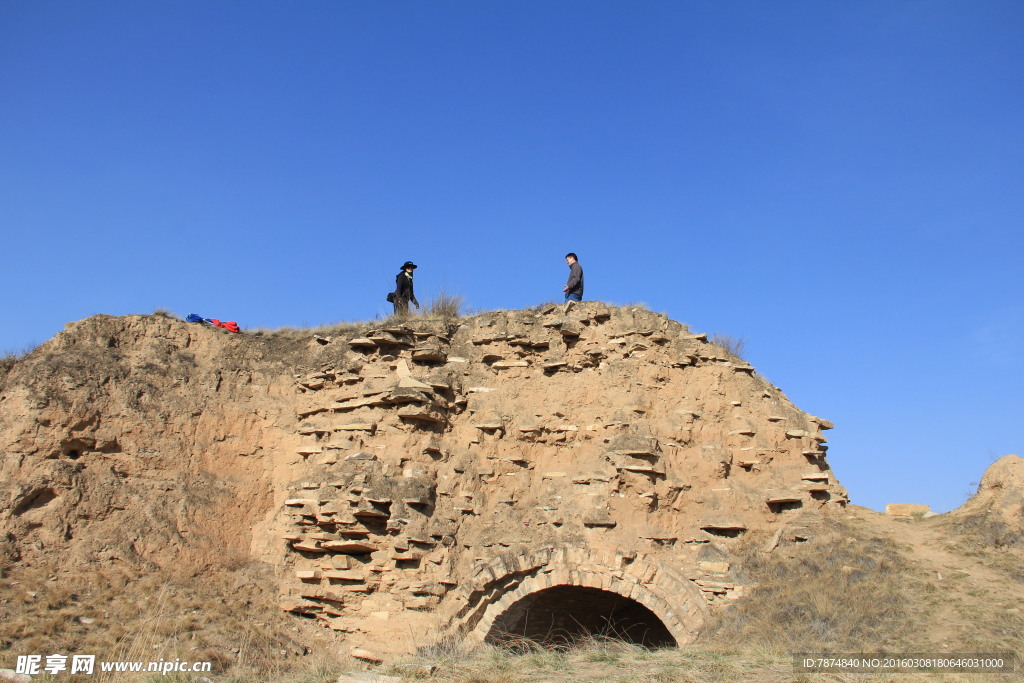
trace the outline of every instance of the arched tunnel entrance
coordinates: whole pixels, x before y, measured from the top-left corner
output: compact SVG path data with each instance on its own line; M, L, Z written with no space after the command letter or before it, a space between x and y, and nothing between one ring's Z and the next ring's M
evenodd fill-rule
M595 588L570 585L558 585L531 593L511 605L496 617L485 638L486 642L502 645L525 639L545 646L569 644L590 636L611 638L650 648L676 646L677 642L663 622L649 609L638 602L615 593Z

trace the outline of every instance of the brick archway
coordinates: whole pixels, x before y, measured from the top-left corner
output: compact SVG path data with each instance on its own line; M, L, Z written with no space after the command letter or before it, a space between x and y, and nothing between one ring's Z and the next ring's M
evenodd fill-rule
M651 612L664 626L678 645L692 642L704 624L707 607L700 591L692 583L656 561L644 556L632 556L612 551L598 552L577 548L544 548L536 552L520 555L502 555L479 567L471 580L450 596L455 613L450 616L451 627L471 641L482 642L487 638L498 619L517 602L532 594L555 587L565 586L600 590L634 601Z

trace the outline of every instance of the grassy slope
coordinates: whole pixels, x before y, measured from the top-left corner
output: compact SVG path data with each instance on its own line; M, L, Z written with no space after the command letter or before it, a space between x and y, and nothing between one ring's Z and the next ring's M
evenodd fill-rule
M414 658L386 665L380 672L410 680L481 682L545 681L936 680L937 674L794 676L790 653L896 653L1017 652L1024 641L1024 578L1020 570L1024 557L1020 538L974 518L969 522L945 516L922 520L897 520L856 508L846 520L833 520L810 541L765 551L764 538L751 539L740 551L746 583L756 586L747 597L715 618L699 642L681 650L650 651L613 641L595 639L564 650L534 649L518 656L492 648L433 647ZM295 642L311 635L276 609L274 592L263 588L276 585L269 568L255 565L226 567L197 576L184 569L146 573L124 569L68 575L55 566L5 566L0 584L0 650L6 653L0 667L13 667L16 654L95 653L106 659L213 661L216 681L335 681L341 672L359 668L325 642L303 657ZM183 676L145 678L136 673L119 680L194 680ZM948 680L994 680L990 675L948 676ZM983 541L989 531L1010 542L997 546ZM118 680L97 675L82 680Z

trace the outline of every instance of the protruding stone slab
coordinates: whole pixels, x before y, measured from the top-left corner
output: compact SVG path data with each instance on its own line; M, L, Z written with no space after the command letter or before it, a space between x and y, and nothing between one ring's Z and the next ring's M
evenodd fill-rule
M788 503L800 502L803 500L803 496L798 492L771 492L765 499L767 504L774 505Z
M664 475L665 471L664 468L651 465L641 464L624 464L616 466L618 469L649 475Z
M398 387L404 389L418 389L429 392L433 392L433 386L415 379L409 376L399 378Z
M677 355L671 364L674 367L685 367L695 365L699 359L695 354L684 352L682 352Z
M579 337L582 331L582 327L578 324L570 321L562 324L559 329L560 334L564 337L572 338Z
M548 349L550 346L550 342L545 339L522 339L510 341L510 345L514 345L526 347L530 349L539 350Z
M815 422L817 422L822 430L827 430L834 429L834 424L828 420L819 417L815 417L811 419Z
M361 451L345 456L344 461L369 461L376 460L377 456L368 452L362 451Z
M383 658L375 652L362 648L352 648L349 654L353 658L375 664L379 664L383 662Z
M307 498L293 498L285 500L284 505L294 507L299 507L307 505L319 505L319 500Z
M931 511L929 505L919 504L887 504L885 514L891 516L905 516L909 517L917 515L930 515Z
M412 349L411 357L414 362L438 363L443 363L447 361L447 354L438 346L430 346L428 347L420 347Z
M321 551L326 551L356 555L372 553L378 549L376 545L370 543L355 541L325 541L320 544Z
M366 573L360 570L340 569L331 569L329 570L323 570L322 573L323 578L337 580L360 581L365 581L366 577Z
M325 425L313 423L314 422L309 422L301 424L297 430L297 433L304 436L311 436L325 434L331 432L330 428Z
M529 367L529 362L524 360L500 360L491 364L491 367L501 369L521 367Z
M391 346L412 347L413 343L409 336L404 334L391 332L383 330L375 330L366 336L378 346Z
M386 396L386 403L393 404L426 403L431 401L430 395L420 388L410 387L398 387Z
M660 457L661 451L659 442L656 438L640 436L626 436L612 442L609 447L613 453L620 455L648 457Z
M294 550L313 553L323 553L327 551L320 546L317 541L309 540L302 540L304 541L294 542L290 545Z
M362 431L373 432L376 430L377 424L373 422L354 422L352 423L335 424L333 427L333 431Z
M719 520L717 521L707 521L701 524L700 523L700 528L706 531L744 531L748 528L746 525L738 521L730 520Z

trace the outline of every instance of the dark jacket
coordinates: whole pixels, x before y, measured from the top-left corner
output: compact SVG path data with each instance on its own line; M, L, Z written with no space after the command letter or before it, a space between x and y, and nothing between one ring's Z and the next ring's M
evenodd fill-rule
M565 293L569 294L578 294L582 298L584 285L582 266L576 261L569 266L570 270L570 275L567 284L568 289Z
M411 301L417 305L419 305L414 293L413 279L412 275L403 270L397 274L396 279L395 299L407 302Z

